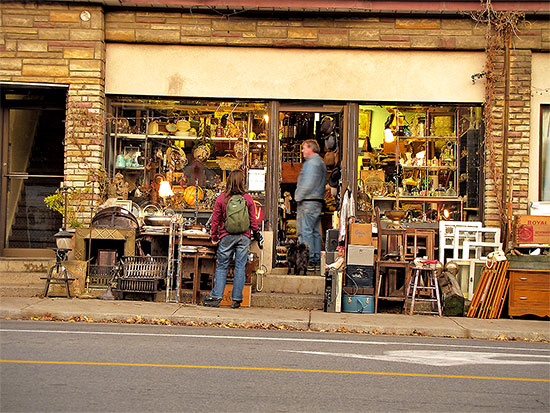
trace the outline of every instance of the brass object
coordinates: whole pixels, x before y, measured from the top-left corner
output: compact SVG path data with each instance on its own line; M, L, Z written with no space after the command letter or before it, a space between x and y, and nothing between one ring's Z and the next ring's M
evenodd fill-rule
M402 228L400 221L407 215L407 211L403 210L387 210L389 211L385 211L385 216L391 220L392 220L392 222L391 226L394 228Z

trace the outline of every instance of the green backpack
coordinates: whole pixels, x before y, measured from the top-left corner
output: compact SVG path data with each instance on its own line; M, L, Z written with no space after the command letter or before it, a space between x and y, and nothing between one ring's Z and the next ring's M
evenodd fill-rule
M226 212L225 229L231 234L243 234L250 228L250 220L249 213L246 201L242 195L233 195L226 204Z

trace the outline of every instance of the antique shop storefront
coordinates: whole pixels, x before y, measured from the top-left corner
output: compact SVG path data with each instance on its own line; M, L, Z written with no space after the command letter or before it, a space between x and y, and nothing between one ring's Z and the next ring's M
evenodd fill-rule
M270 49L108 44L106 74L107 111L109 129L105 157L108 172L114 179L119 172L123 178L122 188L143 208L154 202L165 211L182 210L190 219L197 217L206 223L213 200L222 187L228 170L239 167L247 171L249 189L261 207L265 225L267 266L276 265L276 245L295 235L295 206L293 195L301 163L300 143L307 138L317 138L328 169L326 203L322 228L331 228L340 193L348 187L355 193L359 215L368 215L375 204L399 202L404 208L415 210L411 215L417 221L435 221L448 214L447 219L459 219L469 210L473 216L479 217L479 198L470 194L479 193L479 135L483 87L473 84L467 74L480 71L484 54L469 52L387 52L379 51ZM163 199L157 196L162 181L168 181L174 195ZM330 138L322 133L320 125L327 118L334 122L334 132ZM334 73L347 73L354 76L338 77ZM395 67L407 67L407 75Z

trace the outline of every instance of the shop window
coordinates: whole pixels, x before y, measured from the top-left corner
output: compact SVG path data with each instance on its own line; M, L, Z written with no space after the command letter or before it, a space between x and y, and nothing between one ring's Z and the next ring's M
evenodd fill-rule
M128 97L111 98L109 130L110 146L106 150L112 183L106 189L106 196L132 200L143 207L154 205L161 209L184 213L211 211L218 194L224 190L227 175L231 170L240 169L246 174L248 190L259 204L265 205L265 176L267 164L267 127L268 123L267 106L264 102L149 99L136 99ZM210 213L201 215L208 218Z
M550 201L550 105L545 105L541 107L541 128L540 161L540 201Z
M433 222L446 219L461 220L478 215L479 205L481 125L481 107L446 105L448 106L361 105L359 111L357 209L359 214L371 220L373 208L378 205L381 210L403 209L407 211L406 220L412 221Z

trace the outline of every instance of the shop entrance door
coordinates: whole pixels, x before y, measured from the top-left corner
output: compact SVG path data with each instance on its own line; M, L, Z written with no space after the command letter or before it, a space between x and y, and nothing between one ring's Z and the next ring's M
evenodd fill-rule
M62 219L61 215L48 209L43 201L46 196L53 194L63 180L64 164L64 152L63 148L66 88L18 88L1 85L1 113L0 120L1 150L0 154L2 169L0 199L0 256L46 256L52 253L50 249L55 247L54 235L61 226Z
M296 217L297 205L294 199L297 180L303 162L301 150L302 144L305 140L310 139L316 140L320 148L320 156L325 159L327 167L327 183L333 170L345 167L346 158L344 148L347 131L343 105L317 105L291 104L280 104L279 113L280 126L279 130L281 182L279 188L278 228L276 228L276 250L274 266L287 266L285 250L287 246L291 244L293 239L297 238ZM340 189L339 180L332 180L334 187L331 198L327 192L321 220L322 227L321 234L324 242L325 229L332 228L332 216L337 207ZM334 125L330 138L324 134L321 125L325 117L330 118Z

